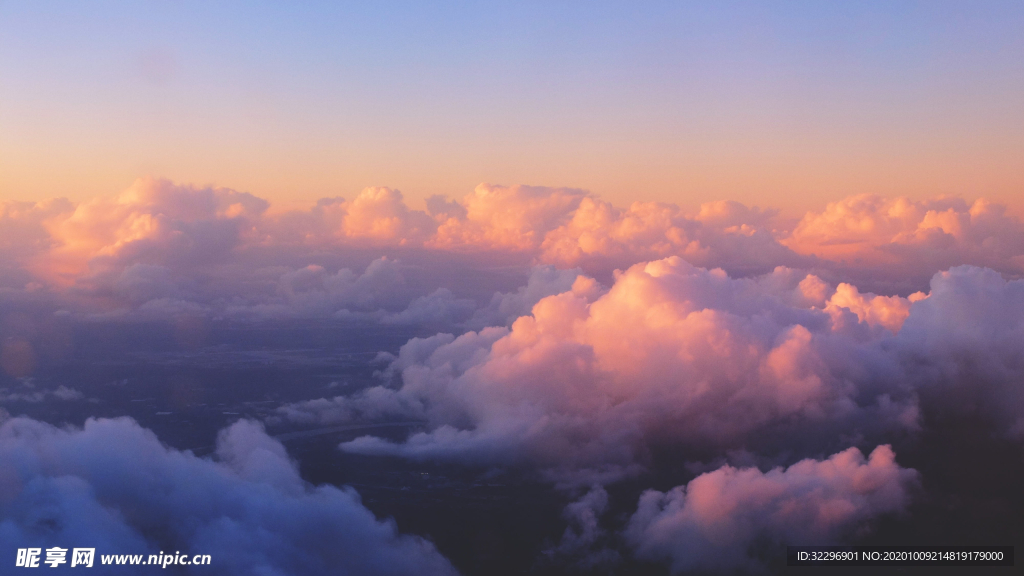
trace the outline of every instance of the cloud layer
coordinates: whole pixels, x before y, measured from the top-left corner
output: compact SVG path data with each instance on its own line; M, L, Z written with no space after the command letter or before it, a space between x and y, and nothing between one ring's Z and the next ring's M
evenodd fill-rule
M1024 428L1024 223L986 200L850 197L788 222L775 211L729 202L709 202L692 211L666 203L637 202L623 209L577 189L481 185L461 199L430 197L424 211L411 209L397 190L370 187L351 199L325 198L309 209L275 213L263 199L229 189L182 186L163 180L141 180L119 196L74 202L0 203L0 304L31 320L29 311L50 319L205 318L272 323L280 320L377 322L417 334L394 354L381 352L379 380L350 394L283 405L268 422L295 426L418 420L423 428L400 441L366 436L341 445L349 452L513 469L579 496L562 514L568 528L545 558L583 568L638 559L669 563L673 570L749 570L765 543L841 541L856 536L878 516L905 510L918 474L897 464L889 444L911 445L938 416L980 421L985 436L1020 442ZM423 564L442 574L452 569L427 542L398 534L363 508L353 492L305 485L281 448L252 423L239 423L221 435L217 463L170 450L129 421L90 421L82 431L59 430L18 418L0 430L0 479L20 496L6 503L1 527L13 540L93 531L112 546L193 549L201 542L222 542L245 570L323 572L337 540L363 572L404 573ZM5 325L1 367L12 377L30 376L43 338ZM634 485L680 466L690 472L653 485L675 489L645 492L613 530L608 525L615 483ZM24 388L0 391L18 401L79 397L71 387L45 393ZM137 485L169 495L149 502ZM285 544L258 547L266 532ZM311 523L322 527L316 535L302 532ZM133 511L149 505L144 522Z
M571 290L541 300L508 328L490 328L457 336L442 334L408 342L384 373L398 384L378 386L357 395L288 406L280 412L295 421L320 422L396 417L424 419L430 429L398 445L367 437L345 444L346 450L424 458L449 458L483 462L527 462L569 481L591 482L631 473L646 462L649 446L659 444L732 446L757 429L802 436L811 430L842 429L866 432L917 427L915 392L902 384L899 358L883 354L878 346L891 340L913 306L909 299L862 294L850 286L830 287L817 277L782 268L755 279L732 279L720 270L697 268L676 257L632 266L606 292L592 278L576 277Z
M675 453L717 461L794 462L794 458L838 451L843 444L876 445L889 438L913 439L930 418L951 417L983 423L983 434L1019 441L1024 435L1024 280L1008 280L993 270L962 265L934 275L928 291L905 298L864 293L848 283L833 286L818 277L782 267L758 278L731 278L722 271L697 268L676 257L634 265L606 289L587 276L577 276L570 290L544 298L508 328L490 328L457 336L444 334L410 340L382 373L385 383L357 394L290 405L278 414L297 422L371 421L415 417L427 427L400 443L367 436L340 445L344 451L479 465L518 466L566 489L594 486L583 498L565 508L567 528L559 544L547 550L546 559L585 568L622 561L622 555L608 544L616 540L599 519L609 505L603 485L647 475ZM846 449L825 460L805 460L766 472L748 466L724 465L668 492L646 492L622 535L637 559L669 562L674 571L756 569L762 545L846 541L863 533L873 517L906 509L917 474L896 464L891 448L880 445L866 461L858 448Z
M579 189L481 185L460 200L432 197L425 212L408 207L398 190L368 187L353 199L325 198L309 209L273 213L264 199L230 189L179 185L166 180L142 179L119 195L74 203L61 199L42 202L5 202L0 205L0 265L6 272L3 286L9 289L40 288L57 291L88 310L136 309L150 302L149 309L215 313L234 303L278 305L274 283L287 284L287 275L313 274L318 265L325 276L357 274L377 257L403 258L475 262L477 268L502 260L520 267L549 264L561 269L577 268L608 283L613 271L646 261L678 255L696 266L723 269L735 277L768 273L779 265L811 271L832 283L848 282L868 291L907 294L923 288L933 273L961 264L984 265L1013 276L1024 272L1024 225L1001 206L979 199L972 203L956 198L921 201L860 195L835 202L793 224L773 211L725 201L702 204L694 213L672 204L639 202L622 209ZM406 304L446 286L439 274L420 277L419 292L404 299ZM485 304L490 295L478 291L472 297Z
M699 476L684 486L678 486L666 492L648 491L641 496L638 505L625 530L626 539L638 557L651 560L667 560L674 574L696 569L757 571L758 565L751 561L752 546L763 546L777 549L780 544L799 542L803 545L834 543L878 515L903 511L909 500L909 491L917 482L917 472L898 466L890 446L878 446L866 460L858 449L851 448L822 461L806 459L787 467L762 472L756 468L737 468L726 466Z
M1020 435L1024 414L1024 366L1020 362L1024 348L1024 281L1007 281L993 271L963 266L934 276L930 295L918 293L909 298L863 294L850 285L829 286L817 277L782 269L754 279L734 279L717 270L697 269L676 257L631 267L605 292L590 278L578 277L571 290L544 298L509 327L413 339L402 348L383 375L387 383L356 394L289 405L278 413L296 422L322 423L420 418L429 428L398 444L367 436L342 445L351 452L482 463L521 463L568 484L606 482L645 468L651 447L670 446L764 449L801 446L810 451L832 448L843 438L882 438L889 434L913 434L921 425L921 395L952 411L977 411L1000 436Z
M182 552L212 555L212 563L195 573L243 575L387 574L456 574L451 565L426 540L399 534L392 522L379 520L361 504L355 491L327 486L311 486L302 481L281 444L267 436L259 424L243 420L220 432L216 462L166 448L149 432L128 419L88 420L82 430L61 430L25 417L5 421L0 429L0 538L12 550L19 547L95 547L98 554L150 554Z

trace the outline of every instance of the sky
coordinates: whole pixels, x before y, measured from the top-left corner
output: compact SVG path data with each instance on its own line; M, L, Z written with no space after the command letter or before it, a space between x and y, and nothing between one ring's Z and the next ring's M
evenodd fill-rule
M1024 4L1019 2L515 3L0 2L0 543L0 564L21 548L97 546L98 554L214 553L208 574L377 575L782 573L787 544L1024 544L1024 60Z
M299 207L329 196L352 197L369 185L400 189L415 208L433 193L460 198L480 182L584 188L620 206L638 199L672 202L692 208L704 201L727 199L802 212L860 192L926 198L947 194L995 199L1016 208L1024 176L1024 8L1018 2L715 2L258 3L222 2L3 2L0 9L0 199L21 200L67 197L76 200L120 192L140 177L163 177L192 184L225 186L267 198L276 207Z

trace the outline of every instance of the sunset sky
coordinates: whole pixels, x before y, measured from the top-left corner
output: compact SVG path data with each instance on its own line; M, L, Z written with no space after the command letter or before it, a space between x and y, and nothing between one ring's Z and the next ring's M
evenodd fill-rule
M601 2L423 2L42 2L0 2L0 199L31 200L63 196L75 200L122 191L138 177L152 176L201 185L226 186L270 199L277 206L302 206L326 196L353 196L366 186L397 187L417 207L431 194L461 197L481 182L585 188L620 206L637 199L669 201L691 208L704 201L726 199L803 211L860 192L925 198L949 193L1017 204L1024 181L1024 38L1024 7L1018 2Z
M676 2L0 2L0 563L27 565L30 550L95 546L99 561L176 552L214 562L173 572L210 576L565 576L785 573L787 545L1024 545L1024 31L1024 1Z

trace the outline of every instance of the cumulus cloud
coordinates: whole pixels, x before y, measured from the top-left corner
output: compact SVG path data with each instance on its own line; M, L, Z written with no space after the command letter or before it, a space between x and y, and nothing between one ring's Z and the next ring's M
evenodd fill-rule
M794 457L833 452L838 446L909 437L909 447L924 420L945 414L985 423L985 432L1019 440L1024 434L1024 280L1009 280L991 269L963 266L934 275L929 292L903 297L866 293L849 284L832 285L813 275L781 267L762 277L737 279L672 258L630 267L607 291L585 276L577 276L570 290L541 299L530 313L506 327L412 339L381 374L386 383L355 395L285 407L281 414L298 422L418 419L426 427L399 444L368 436L340 445L350 452L506 466L519 463L568 489L597 484L562 513L567 526L561 540L543 553L547 561L589 569L623 560L615 550L616 536L601 522L609 503L603 486L645 469L655 447L660 455L703 453L718 457L740 447L743 456L731 460L792 462ZM808 460L766 472L750 467L722 466L668 492L651 491L642 496L621 537L639 560L667 561L674 570L756 570L762 552L777 545L843 542L863 535L875 517L904 510L918 473L898 466L890 446L878 446L867 459L854 447L822 460Z
M221 188L199 188L177 185L166 180L142 179L117 197L98 198L81 203L65 218L50 219L46 224L55 247L37 258L31 268L55 282L68 283L84 275L103 275L132 264L172 265L187 267L224 259L252 229L268 206L266 201L249 194Z
M400 192L387 188L369 188L362 191L352 202L345 205L346 213L343 220L342 233L348 237L376 240L396 241L400 244L412 241L420 241L432 235L436 228L435 222L420 211L409 210L405 204Z
M371 245L419 245L434 235L438 225L436 221L425 212L411 209L406 205L400 191L384 187L373 187L362 190L352 201L339 197L320 199L310 210L297 210L269 216L262 222L260 243L271 245L295 245L320 246L340 244Z
M855 449L769 471L725 466L665 493L647 492L624 533L617 535L600 521L610 506L604 485L652 470L667 453L714 461L732 450L775 463L903 438L919 432L937 412L972 416L1002 437L1024 439L1024 280L1024 225L1001 206L983 200L850 197L788 222L775 211L729 202L707 202L694 211L668 203L638 202L619 208L580 189L481 185L463 198L431 197L425 211L409 208L399 190L369 187L350 199L324 198L308 209L272 213L267 202L244 192L145 179L116 196L73 202L0 203L0 305L28 295L86 318L364 319L436 335L409 340L395 355L383 353L379 384L349 395L289 404L274 416L299 425L417 421L423 425L400 443L366 435L341 446L351 452L524 468L582 496L565 509L566 531L546 555L586 568L617 559L605 546L622 536L639 558L668 560L676 570L752 567L708 563L696 551L709 548L742 560L767 541L842 539L879 514L902 510L914 473L896 465L889 449L881 446L866 460ZM198 542L225 542L245 570L324 572L317 558L332 558L326 534L371 569L387 554L445 571L451 568L424 541L401 536L363 509L352 492L303 484L282 449L251 424L238 424L222 437L216 463L171 450L128 421L90 421L82 431L57 430L22 418L4 425L0 454L0 481L20 491L16 504L1 504L4 537L91 530L112 546L194 549ZM32 373L46 337L4 333L0 367L14 378ZM79 400L82 395L70 387L44 391L10 388L0 391L3 401ZM142 492L169 488L158 479L198 478L187 497L175 490L147 505ZM272 534L285 544L257 547L262 534ZM311 536L299 528L307 520L324 528ZM152 508L148 525L131 510ZM139 460L130 470L121 452Z
M427 540L399 534L392 521L381 521L360 504L358 495L350 489L306 485L280 443L268 437L259 424L243 420L220 432L216 462L164 447L154 435L128 419L88 420L82 430L59 429L27 418L14 418L0 426L0 481L4 497L0 503L0 537L10 547L95 547L98 554L151 554L179 551L212 555L212 564L202 569L209 574L354 574L456 574L454 569Z
M893 332L898 332L910 313L910 306L913 302L924 299L928 296L922 292L915 292L907 298L902 298L898 296L881 296L869 293L861 294L857 287L846 283L841 283L837 287L835 292L829 300L825 308L832 316L835 323L842 322L842 317L845 312L851 312L856 315L859 321L872 326L883 326Z
M933 200L915 201L904 198L885 198L873 195L859 195L831 203L822 212L809 212L782 243L802 254L814 255L832 262L833 266L855 274L851 279L882 283L917 282L951 266L966 264L988 267L1019 276L1024 270L1024 227L1020 220L1007 214L1004 206L981 199L969 203L960 198L942 198Z
M571 290L539 301L530 315L515 320L510 329L497 327L455 336L447 333L408 342L383 374L392 381L352 396L292 405L281 412L295 421L334 422L379 418L415 418L428 427L399 444L367 436L342 445L346 451L487 463L523 462L562 482L606 482L640 470L652 445L751 446L771 436L777 444L806 444L919 429L919 394L935 396L954 410L976 410L1005 434L1020 434L1024 403L1020 383L1024 378L1024 329L1022 281L1007 281L994 271L964 266L935 276L930 295L916 294L909 298L861 293L849 285L832 288L816 277L784 269L753 279L737 279L672 258L631 267L604 293L590 279L578 276Z
M823 461L803 460L785 469L779 467L763 473L757 468L737 468L725 466L666 492L647 491L640 498L636 512L629 521L625 531L626 540L639 558L653 560L667 560L674 574L696 569L755 571L758 565L751 555L755 546L770 546L773 552L781 545L802 545L836 543L849 534L863 528L868 521L882 514L900 512L908 505L909 491L917 481L916 471L902 467L895 462L895 455L888 445L876 447L866 460L858 448L850 448Z
M573 215L571 221L548 234L542 246L541 260L565 266L581 266L586 270L594 272L627 267L637 262L677 255L696 265L725 268L735 273L763 273L779 265L793 266L810 263L776 241L772 228L774 213L750 208L736 202L719 202L704 204L697 215L688 215L677 205L649 202L635 202L625 211L593 198L585 198Z
M365 436L342 446L356 452L489 462L526 462L566 482L601 482L640 470L651 443L731 444L755 429L795 426L802 436L811 428L910 429L916 426L916 401L912 390L901 384L898 361L876 348L896 328L894 316L879 326L840 306L819 279L782 268L757 279L732 279L722 271L697 268L676 257L631 267L605 292L590 278L578 276L569 291L544 298L509 328L495 327L458 336L443 334L406 343L383 376L400 379L400 386L385 384L352 396L286 407L284 414L297 421L345 420L364 416L416 418L429 426L400 445ZM876 296L858 294L859 301L875 302ZM892 302L909 307L909 300L895 298Z
M590 195L584 191L575 189L523 186L496 186L482 184L460 202L465 212L451 210L441 213L446 217L438 229L436 238L432 239L432 245L439 247L481 247L510 250L534 250L542 243L546 234L566 222L584 199Z
M534 266L526 283L513 292L495 293L486 307L479 308L467 323L469 328L480 329L490 326L510 326L514 320L529 313L537 302L546 297L570 290L582 271L578 269L560 270L552 266Z
M1024 439L1024 280L1007 280L993 270L962 266L938 274L932 279L930 297L915 303L895 342L906 364L912 367L907 376L928 399L933 407L956 414L980 416L992 425L998 433Z
M273 213L264 199L226 188L189 186L158 179L141 179L120 195L95 198L76 204L63 199L36 203L0 203L0 264L7 273L0 288L48 287L90 296L88 307L110 309L120 302L136 307L155 298L190 303L213 310L233 296L258 297L267 284L260 272L280 265L295 272L311 265L330 270L355 269L377 258L403 251L414 260L430 257L452 260L476 253L491 261L512 255L517 266L547 264L562 269L577 269L609 283L614 270L675 255L699 266L724 269L733 276L764 275L780 265L814 272L832 284L845 282L873 292L908 294L922 288L933 273L960 264L984 265L1013 276L1024 272L1024 225L1001 206L981 199L970 203L956 197L924 201L858 195L829 205L821 212L809 212L795 225L773 211L727 201L704 203L695 212L668 203L638 202L621 209L580 189L482 184L463 198L431 197L426 211L410 209L399 190L377 187L364 189L352 199L324 198L308 209ZM451 286L435 279L432 286L406 301Z
M45 226L48 221L69 215L74 211L74 204L63 198L38 202L26 202L4 201L0 202L0 269L3 273L0 277L0 288L21 288L33 279L26 269L33 258L52 249L56 243Z

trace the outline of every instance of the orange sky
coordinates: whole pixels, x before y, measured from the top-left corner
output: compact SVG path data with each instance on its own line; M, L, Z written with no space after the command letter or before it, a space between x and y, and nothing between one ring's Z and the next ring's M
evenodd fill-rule
M303 206L325 196L353 197L367 185L401 189L414 208L433 193L460 198L481 182L585 188L620 206L635 200L669 201L688 207L719 198L801 212L850 195L868 193L921 199L947 194L991 198L1021 210L1024 193L1024 63L1019 29L1024 13L1011 2L966 8L956 3L930 3L931 9L887 6L728 9L661 6L629 11L619 6L503 9L480 7L449 13L410 7L405 11L333 6L252 8L159 6L106 8L1 6L0 15L0 199L84 198L117 193L144 176L245 190L285 207Z

